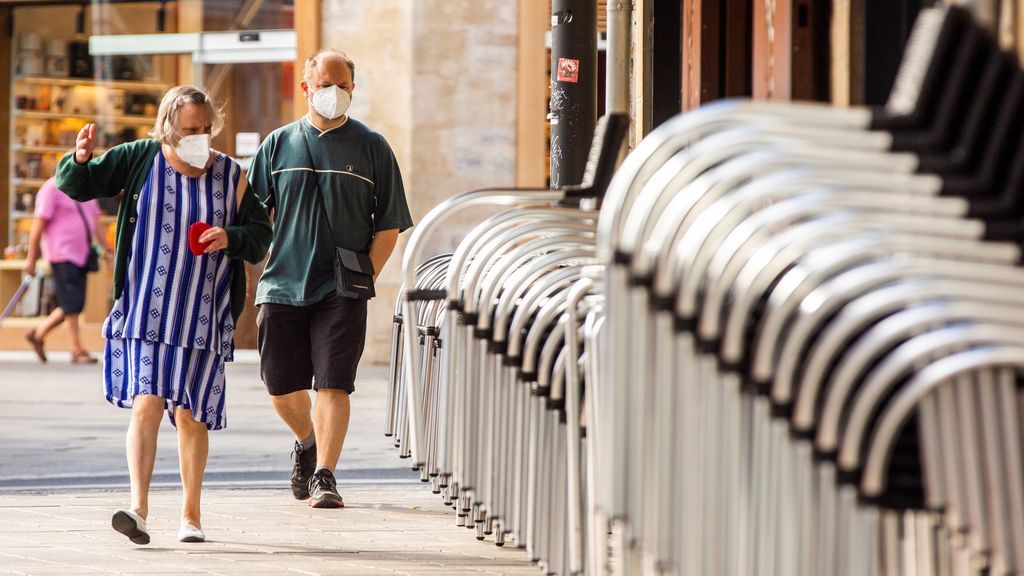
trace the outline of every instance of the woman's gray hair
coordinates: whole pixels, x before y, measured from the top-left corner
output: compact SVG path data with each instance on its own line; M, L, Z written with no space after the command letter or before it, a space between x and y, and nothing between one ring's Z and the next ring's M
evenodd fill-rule
M182 85L171 88L164 96L160 104L154 128L149 132L150 136L164 144L176 145L181 136L176 129L178 114L183 105L189 103L201 106L206 108L212 127L212 136L217 135L222 129L224 125L224 115L222 110L219 106L215 105L209 95L201 89L190 85Z

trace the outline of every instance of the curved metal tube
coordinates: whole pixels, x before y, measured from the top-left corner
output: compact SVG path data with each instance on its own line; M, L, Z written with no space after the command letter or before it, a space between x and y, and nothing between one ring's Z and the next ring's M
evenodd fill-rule
M1024 289L1024 276L1016 268L972 263L959 263L954 267L946 260L920 259L908 254L898 262L884 261L869 264L863 268L850 270L820 287L803 301L797 320L787 332L781 352L772 355L780 359L773 378L772 397L775 402L788 403L794 395L795 376L802 352L807 349L807 361L802 364L803 384L813 389L823 380L825 367L833 365L831 361L814 355L819 351L840 351L843 347L830 336L834 327L853 321L862 322L878 316L862 308L866 305L876 309L879 302L890 302L884 295L896 291L888 310L922 301L921 288L928 294L943 294L938 286L920 283L932 280L957 279L969 282L972 287L979 288L978 283L988 283L992 286L1015 283L1009 279L1018 276ZM797 403L797 413L816 402L816 393L812 391ZM839 316L825 325L825 320L837 311ZM897 281L897 286L881 288L885 284ZM805 394L802 386L796 392L800 397ZM756 377L767 377L766 372ZM813 333L815 342L809 341ZM766 340L764 346L772 346Z
M556 223L544 222L523 222L510 227L495 235L475 252L462 280L463 284L473 290L464 290L462 297L463 308L476 310L478 300L486 290L486 275L510 252L517 251L523 242L528 242L535 236L542 245L546 241L553 244L557 241L568 242L574 241L578 244L589 244L583 240L593 233L593 224L585 221L575 222L569 221Z
M514 329L510 330L509 325L525 301L525 296L536 284L543 277L552 272L554 264L558 263L560 259L553 256L549 259L535 259L528 262L508 280L509 289L501 294L497 305L493 325L494 341L511 343L515 340L507 336L515 333ZM580 249L572 253L563 255L562 261L567 258L582 259L581 265L596 262L596 257L591 250Z
M535 311L536 315L527 332L524 342L522 357L522 371L524 375L536 373L538 388L543 388L550 384L548 380L549 375L541 377L545 369L550 370L556 347L563 341L564 329L558 329L558 322L563 318L567 304L564 298L564 293L579 277L572 278L567 282L560 282L559 286L563 288L561 292L552 292L546 301ZM550 362L545 366L545 352L552 356L546 359ZM554 327L547 339L543 338L553 326Z
M557 202L563 195L561 191L541 190L536 191L495 189L467 193L444 201L429 212L415 229L407 245L403 260L403 283L407 286L415 286L415 270L427 241L442 222L463 209L483 204L498 205L512 205L542 201ZM425 464L426 448L424 434L425 430L422 414L424 401L423 391L416 383L411 370L406 372L407 406L412 466L421 466ZM412 333L406 330L403 337L404 357L412 367L419 366L421 361L419 348ZM417 303L405 297L403 307L403 317L415 318Z
M809 252L805 258L778 280L777 284L770 292L760 324L760 341L766 345L754 348L754 375L758 382L767 382L772 378L776 355L776 344L784 338L782 333L793 313L815 288L836 275L862 265L854 262L865 259L852 255L846 263L836 256L832 246L825 246ZM953 264L958 260L965 260L969 263L984 258L988 244L971 242L955 239L893 235L889 241L881 240L877 246L868 250L884 259L890 258L892 254L917 253L932 253L939 257L946 258Z
M1024 293L1013 293L999 287L992 288L966 283L959 286L925 277L905 279L894 285L865 294L845 304L839 315L826 326L812 344L804 366L793 415L793 424L799 430L810 430L816 423L835 420L841 396L829 401L834 384L838 396L856 377L849 374L850 370L871 365L870 359L878 356L879 347L892 338L908 337L914 330L971 319L973 313L980 320L996 321L991 315L1007 317L1007 307L999 304L1024 305ZM779 371L776 377L780 386L794 387L787 380L795 377L793 373ZM826 381L825 373L834 365L833 374Z
M530 260L539 256L538 251L542 249L548 250L563 249L583 249L593 244L586 244L579 235L581 231L568 231L556 230L550 235L525 244L510 252L490 270L482 283L482 289L481 302L493 304L480 309L477 327L481 329L490 328L494 305L500 292L509 288L512 276Z
M787 290L796 290L805 294L807 289L802 276L811 271L820 278L825 267L833 271L873 257L884 257L906 252L932 254L953 260L961 258L967 261L976 261L991 258L994 263L1004 256L1015 256L1020 250L1014 245L1004 245L1001 251L999 244L970 242L942 238L938 236L928 237L896 233L890 234L876 233L871 236L857 236L844 242L814 250L814 257L820 259L820 264L809 264L786 273L790 280L772 289L769 307L786 300ZM790 245L769 260L769 266L760 267L758 260L752 260L745 273L739 276L736 284L728 289L738 296L728 314L728 319L722 334L722 355L729 361L739 360L743 353L743 329L755 304L764 292L795 260L792 256L802 256L811 245L820 245L824 238L805 236L800 244ZM776 331L778 327L774 324L763 329ZM843 258L843 265L835 264L838 258Z
M580 267L571 267L551 271L537 280L525 294L517 306L510 325L507 353L508 358L527 358L522 352L526 345L524 331L528 323L536 310L537 302L547 297L553 292L563 290L570 284L579 278L581 273Z
M944 328L916 336L894 350L872 372L856 392L854 402L839 442L837 463L840 469L850 471L859 469L861 462L861 450L868 435L870 422L884 400L887 392L902 378L922 370L916 369L924 362L934 362L936 357L946 356L969 347L1008 344L1024 347L1024 329L1000 325L982 324L969 324L964 326ZM824 450L831 450L830 446L818 446Z
M569 569L572 574L583 572L586 565L584 560L588 557L583 526L587 524L596 528L596 519L590 517L588 522L584 522L585 502L593 500L593 492L589 499L583 496L586 489L582 481L583 475L580 467L581 419L587 419L581 410L582 379L580 372L581 351L579 341L580 324L579 307L584 298L596 288L595 279L584 277L573 283L566 296L566 314L564 328L565 351L567 356L565 376L565 408L567 417L566 438L567 447L568 519ZM596 456L590 453L588 462ZM593 474L592 467L588 479Z
M753 214L785 199L805 194L831 194L830 201L845 207L865 207L863 194L904 194L912 196L933 196L938 190L937 179L930 177L893 175L884 179L867 177L864 171L852 172L829 170L822 167L792 168L760 177L742 185L716 201L690 226L684 227L682 223L687 214L684 200L674 199L659 216L643 250L634 255L632 270L635 277L647 277L652 270L666 267L674 254L668 247L684 242L687 246L685 252L693 252L701 270L706 268L710 259L716 247L728 236L729 232ZM663 295L671 289L659 283L655 291ZM966 213L966 203L960 202L960 213ZM984 229L980 223L974 223L979 235ZM661 278L674 279L673 274L662 274ZM848 191L855 193L852 198L847 196Z
M860 489L866 496L879 496L885 489L888 456L892 450L896 436L920 401L938 386L947 385L952 380L963 374L989 367L1024 369L1024 344L1015 342L956 353L935 362L920 371L902 388L900 393L890 402L874 430L873 439L867 453ZM851 437L850 444L855 443Z
M770 199L762 207L764 212L771 213L777 206L784 223L792 218L823 216L846 212L852 217L861 216L864 220L851 223L851 232L874 230L903 230L910 233L918 232L935 234L940 230L944 236L960 238L980 238L985 228L980 222L928 214L924 208L924 199L907 202L893 201L893 195L868 193L845 190L831 190L823 189L807 193L806 197L797 195L773 204ZM676 244L666 261L664 274L657 277L656 290L663 290L666 277L682 283L679 308L688 312L694 310L700 297L700 289L706 277L712 283L710 267L717 255L715 240L729 241L729 231L719 235L714 229L705 233L704 229L695 226ZM744 220L756 218L761 212L755 212L734 225L734 229L743 225ZM772 230L776 223L770 217L765 230ZM793 212L800 205L805 207L801 210ZM720 281L708 290L715 290ZM810 204L804 198L813 198Z
M564 396L564 381L559 381L554 378L555 373L554 364L559 355L565 353L564 338L564 325L567 320L565 310L567 303L563 300L557 303L561 308L562 313L555 323L555 328L548 338L544 340L540 352L540 358L535 372L537 376L536 384L539 390L548 390L548 397L554 400L562 400ZM558 297L554 297L551 301L556 301Z
M554 214L557 208L547 207L527 206L529 207L515 207L488 218L472 229L458 246L453 255L448 281L447 290L450 299L456 299L461 289L460 283L473 255L492 238L503 231L526 222L533 222L539 220L555 220L559 217Z
M1009 310L1004 306L1021 306L1019 295L1012 299L1005 297L995 300L988 300L995 290L982 295L975 288L972 294L963 298L969 303L959 304L955 301L943 301L944 310L929 319L919 317L924 311L908 311L910 322L898 316L883 324L879 324L878 329L865 334L846 354L839 358L835 374L821 390L826 393L820 416L816 419L818 432L816 443L822 451L832 451L839 443L844 414L850 412L854 396L870 375L862 375L867 366L880 366L877 359L892 350L894 346L906 346L915 334L912 329L935 331L946 328L942 319L956 320L959 306L967 306L976 317L961 318L991 324L1006 324L1012 326L1015 321L1013 314L1006 314ZM935 298L946 298L961 297L958 293L962 288L946 285L947 295L940 296L941 289L931 292ZM853 362L861 359L873 361L865 366L859 366ZM801 411L801 422L806 422L814 416L809 417ZM986 301L995 308L978 308ZM1000 315L994 310L1003 310L1002 318L993 318L992 315ZM929 291L922 291L921 296L927 296ZM815 409L812 405L806 409L811 412Z

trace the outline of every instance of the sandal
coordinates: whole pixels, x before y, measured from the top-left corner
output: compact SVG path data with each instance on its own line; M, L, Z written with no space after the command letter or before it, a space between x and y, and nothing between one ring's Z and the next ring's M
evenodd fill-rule
M45 363L48 361L44 350L43 341L37 338L34 329L25 334L25 338L32 347L41 362Z
M71 358L71 362L74 364L94 364L98 362L98 359L89 354L89 352L82 350L84 351L73 352Z

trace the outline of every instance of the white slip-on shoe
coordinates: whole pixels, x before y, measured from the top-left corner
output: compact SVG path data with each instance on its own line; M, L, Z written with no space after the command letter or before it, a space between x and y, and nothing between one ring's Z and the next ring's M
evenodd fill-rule
M183 523L179 529L178 540L185 543L193 543L204 542L206 538L205 533L199 528L189 523Z
M128 537L130 541L136 544L143 545L150 543L150 536L147 531L146 521L131 510L120 509L115 511L112 517L111 522L112 527L118 532Z

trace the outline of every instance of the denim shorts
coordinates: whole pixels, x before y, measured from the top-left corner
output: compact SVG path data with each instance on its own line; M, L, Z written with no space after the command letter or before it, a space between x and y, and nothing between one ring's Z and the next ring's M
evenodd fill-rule
M70 262L56 262L50 264L58 305L65 315L76 315L81 313L84 308L86 292L87 273L85 269Z

